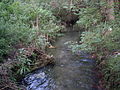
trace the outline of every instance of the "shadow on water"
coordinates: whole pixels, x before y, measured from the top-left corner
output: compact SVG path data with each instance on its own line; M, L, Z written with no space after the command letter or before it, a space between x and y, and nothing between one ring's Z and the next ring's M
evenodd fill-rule
M48 54L53 55L54 55L56 64L53 66L54 65L49 65L45 67L38 69L35 71L27 75L26 76L23 81L25 86L26 86L27 90L96 90L98 89L93 87L97 84L97 78L95 77L95 73L93 70L95 67L95 60L92 60L87 57L89 56L85 54L79 55L81 56L72 53L64 43L68 41L77 41L79 37L79 32L66 32L64 36L59 38L54 45L57 48L52 49L48 49L47 52Z

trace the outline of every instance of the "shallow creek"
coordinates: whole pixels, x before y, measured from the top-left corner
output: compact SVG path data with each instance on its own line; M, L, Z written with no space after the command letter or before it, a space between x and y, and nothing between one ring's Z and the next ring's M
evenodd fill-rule
M79 38L79 32L67 32L54 43L55 48L47 50L47 53L54 56L55 60L55 65L49 65L45 67L38 69L32 72L25 76L23 83L27 89L28 90L98 90L97 88L93 88L97 85L97 79L94 71L95 65L95 60L93 60L89 59L89 55L88 55L84 53L79 52L76 54L72 53L70 49L69 50L68 45L64 44L65 43L69 41L77 41Z

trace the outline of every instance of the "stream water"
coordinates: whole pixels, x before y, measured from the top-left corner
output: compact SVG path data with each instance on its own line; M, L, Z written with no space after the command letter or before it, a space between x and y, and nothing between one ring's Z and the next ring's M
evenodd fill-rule
M78 52L80 55L72 53L68 46L63 43L66 43L68 41L77 41L79 37L79 32L66 32L64 36L60 37L55 43L54 46L57 48L52 49L48 49L47 52L48 54L53 55L54 55L55 59L55 65L49 65L45 67L38 69L32 72L27 75L26 76L23 81L25 86L27 89L28 90L98 90L98 89L93 87L97 85L97 79L95 75L95 73L93 69L95 68L95 60L91 60L88 55L84 53L80 53Z

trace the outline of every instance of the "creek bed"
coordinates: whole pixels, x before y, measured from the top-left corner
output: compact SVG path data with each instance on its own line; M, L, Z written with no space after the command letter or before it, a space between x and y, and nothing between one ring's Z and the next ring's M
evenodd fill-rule
M53 49L49 49L48 48L47 53L54 56L55 58L55 65L49 65L45 67L38 69L32 72L25 76L25 77L23 80L23 82L27 90L98 90L98 89L94 87L97 86L98 79L97 81L96 75L94 71L95 65L95 60L92 60L87 57L89 56L85 54L77 55L71 52L71 51L68 47L68 46L63 43L66 43L68 41L77 41L79 38L79 32L66 32L64 36L60 37L54 44L55 47L57 47Z

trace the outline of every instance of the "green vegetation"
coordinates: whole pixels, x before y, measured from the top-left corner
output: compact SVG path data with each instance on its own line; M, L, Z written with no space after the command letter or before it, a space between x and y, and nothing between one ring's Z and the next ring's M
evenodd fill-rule
M49 42L46 37L47 36L54 38L55 37L57 32L61 29L61 27L57 25L56 18L53 16L51 11L44 8L44 7L37 5L36 6L37 2L33 4L32 2L30 3L23 2L17 1L13 1L15 2L10 1L6 2L3 0L3 2L0 2L0 12L1 10L0 17L0 38L1 43L0 46L0 57L4 57L4 55L8 53L11 48L11 46L13 46L18 43L21 43L27 45L33 44L40 48L46 44L48 42Z
M5 2L4 0L0 2L0 12L1 10L0 17L0 52L0 57L3 58L4 58L5 55L8 54L12 47L17 44L23 44L24 46L31 45L41 48L50 42L49 41L47 37L47 36L51 38L51 39L55 37L57 34L55 33L59 32L60 29L61 31L61 27L57 25L56 18L53 16L51 11L44 8L44 7L37 5L37 2L33 4L32 2L27 3L25 2L16 1L12 2L12 0L6 1Z
M98 62L100 66L103 61L105 61L105 62L100 69L102 74L103 72L104 87L109 90L112 88L112 90L116 90L120 89L120 55L120 12L120 1L118 0L110 0L112 1L105 0L103 3L103 0L68 0L52 0L1 0L0 3L0 63L6 62L9 57L10 57L11 53L15 53L14 54L11 59L14 60L14 59L21 63L19 63L15 66L17 70L15 70L19 76L20 75L25 74L30 71L32 64L35 64L33 57L36 61L37 57L34 51L35 49L44 51L47 46L51 45L50 41L53 41L56 37L60 35L60 31L65 27L63 26L70 26L76 23L79 27L84 28L84 30L81 35L79 43L73 43L70 46L74 52L78 50L85 51L94 54L99 57L98 58ZM32 56L32 60L31 58L30 56ZM22 52L25 51L24 53Z
M21 74L19 75L25 74L30 71L30 65L32 64L32 60L30 60L25 54L24 56L25 50L20 50L20 54L21 55L17 56L17 61L18 59L21 63L16 65L16 66L18 69L17 70L17 74Z
M51 45L50 41L54 40L56 36L60 35L59 34L59 31L62 30L63 26L61 26L57 23L59 23L56 19L56 18L53 14L50 8L45 8L48 7L49 7L49 5L43 1L25 0L4 0L0 1L0 62L1 64L5 62L12 62L17 61L17 64L13 67L9 67L9 64L8 67L13 71L13 75L15 75L15 77L19 76L24 75L29 72L34 65L35 65L35 61L41 57L37 58L35 50L42 51L42 54L38 54L42 56L43 53L46 47L47 46Z
M104 78L103 79L105 82L105 86L103 86L107 88L105 89L110 89L111 87L111 90L118 90L120 87L119 83L120 79L120 71L119 73L120 65L120 56L116 56L114 57L109 57L107 60L106 65L105 63L103 70L102 68L103 75L104 73Z
M106 8L104 9L108 8L108 10L112 8L112 5L110 8L109 4L106 3L108 2L96 2L90 1L92 2L86 3L85 8L81 8L80 11L79 15L79 19L77 22L77 24L81 27L85 29L85 31L81 33L80 42L77 44L73 43L73 44L69 46L72 47L72 48L74 52L78 50L80 50L88 52L96 55L97 57L98 55L98 61L97 61L100 66L100 70L103 75L102 80L103 78L104 88L106 88L108 90L116 90L120 89L120 84L119 86L120 78L120 59L119 55L120 45L120 13L117 13L120 11L118 8L119 2L117 5L116 3L117 10L114 8L116 11L114 11L114 17L112 13L111 17L109 17L112 11L108 12L110 11L100 11L103 10L105 6ZM115 18L112 18L113 17ZM115 53L116 52L118 53ZM106 63L103 63L104 62Z

